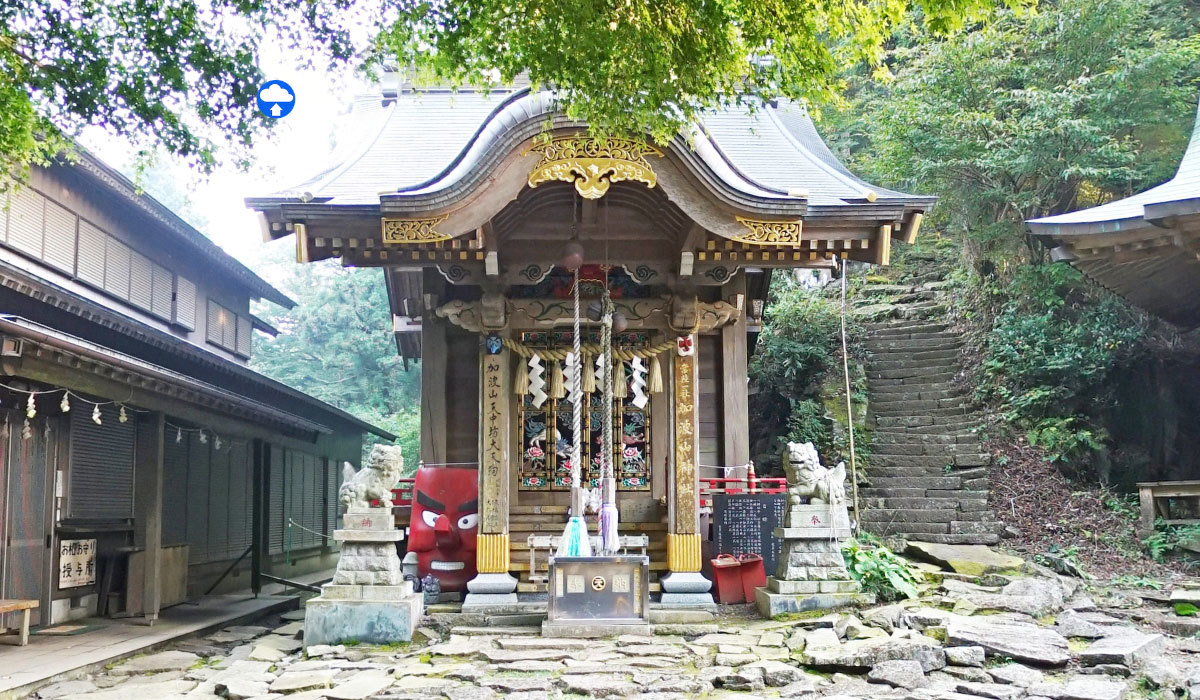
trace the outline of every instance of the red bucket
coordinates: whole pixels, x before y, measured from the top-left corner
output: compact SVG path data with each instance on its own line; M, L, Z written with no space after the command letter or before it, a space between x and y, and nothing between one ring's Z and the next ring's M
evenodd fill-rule
M763 559L760 555L751 553L740 555L739 560L740 581L743 588L743 594L746 602L755 602L755 588L766 586L766 577Z
M745 596L741 573L741 561L735 556L728 554L721 554L711 561L714 576L716 597L718 602L722 604L735 604L745 602Z

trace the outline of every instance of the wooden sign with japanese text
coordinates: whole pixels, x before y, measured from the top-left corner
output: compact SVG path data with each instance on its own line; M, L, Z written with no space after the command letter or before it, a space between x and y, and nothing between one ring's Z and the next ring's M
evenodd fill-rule
M59 580L58 589L66 589L96 584L97 539L85 539L83 540L61 540L59 546L59 560L58 564Z

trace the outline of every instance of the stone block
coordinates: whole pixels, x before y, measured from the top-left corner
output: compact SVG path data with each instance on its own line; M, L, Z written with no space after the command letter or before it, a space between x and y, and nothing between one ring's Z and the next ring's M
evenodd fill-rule
M773 576L768 578L767 583L768 590L776 593L791 594L813 594L821 592L821 582L817 581L798 581L782 580Z
M542 637L593 638L615 637L622 635L650 636L654 633L650 624L641 622L626 624L602 623L584 623L576 621L546 621L542 625Z
M364 542L368 543L381 542L396 542L404 539L404 533L399 530L356 530L340 529L335 531L333 537L336 541L343 542Z
M327 584L322 587L321 596L327 599L350 600L359 600L363 598L363 586L359 585L337 584Z
M396 600L349 600L327 599L322 596L309 600L306 605L305 629L304 640L307 645L329 644L334 645L347 641L354 641L372 644L385 644L411 640L413 632L420 622L423 610L422 597L411 594L407 597Z
M395 531L394 517L390 508L373 508L365 511L348 512L342 516L343 530Z
M874 596L862 593L834 593L800 594L792 595L772 592L765 588L756 588L755 593L755 603L761 615L768 618L783 614L832 609L853 605L869 605L874 603Z

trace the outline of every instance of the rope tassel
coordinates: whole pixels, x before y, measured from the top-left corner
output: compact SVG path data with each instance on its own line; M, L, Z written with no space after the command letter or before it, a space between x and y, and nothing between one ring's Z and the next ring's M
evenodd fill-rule
M627 397L628 393L628 388L624 368L624 363L617 361L613 367L613 380L612 382L614 398L623 399Z
M555 360L552 370L550 386L550 395L555 399L561 399L566 397L566 389L564 379L562 364Z
M662 393L664 389L663 384L663 379L661 365L659 358L656 354L650 361L649 378L648 385L649 393L654 394Z

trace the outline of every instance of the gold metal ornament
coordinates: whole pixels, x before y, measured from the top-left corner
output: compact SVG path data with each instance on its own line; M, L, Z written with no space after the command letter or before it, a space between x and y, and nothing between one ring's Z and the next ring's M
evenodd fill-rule
M748 228L748 233L733 237L735 241L753 245L799 247L801 243L802 220L788 221L778 221L760 220L736 217L738 222Z
M564 136L531 147L529 152L538 153L541 157L528 178L528 185L532 188L549 181L572 182L580 195L588 199L597 199L604 196L612 183L623 181L639 181L652 188L656 185L657 177L646 157L650 154L662 158L663 152L636 139L624 138L606 138L600 139L584 136Z
M382 228L383 244L409 244L432 243L451 239L452 236L437 231L436 226L448 218L447 216L424 219L382 219Z

